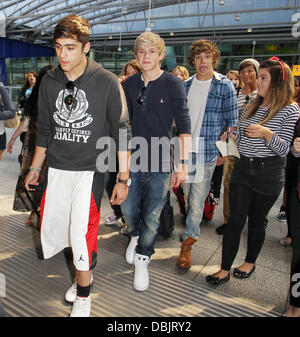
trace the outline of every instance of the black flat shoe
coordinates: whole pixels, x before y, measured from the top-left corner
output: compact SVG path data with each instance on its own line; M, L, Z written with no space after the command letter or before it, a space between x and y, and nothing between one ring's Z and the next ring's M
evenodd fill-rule
M254 266L250 272L248 273L242 271L237 268L235 268L233 272L233 276L236 278L243 279L249 278L254 271L255 269L255 264Z
M220 285L220 284L228 282L230 279L230 273L224 278L220 279L219 277L215 277L211 275L206 276L206 282L211 285L216 286Z
M224 233L226 224L224 224L216 228L216 230L215 230L218 235L223 235Z

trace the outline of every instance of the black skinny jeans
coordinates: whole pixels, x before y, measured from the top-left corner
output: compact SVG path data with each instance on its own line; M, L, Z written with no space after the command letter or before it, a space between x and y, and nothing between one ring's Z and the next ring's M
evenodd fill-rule
M264 222L266 217L279 195L284 182L284 173L285 159L277 157L265 158L247 158L241 155L241 159L236 159L231 179L229 191L230 215L223 237L222 258L221 269L229 271L230 270L239 248L241 234L248 216L248 229L247 252L245 261L249 263L255 263L258 256L262 248L265 238L265 233Z

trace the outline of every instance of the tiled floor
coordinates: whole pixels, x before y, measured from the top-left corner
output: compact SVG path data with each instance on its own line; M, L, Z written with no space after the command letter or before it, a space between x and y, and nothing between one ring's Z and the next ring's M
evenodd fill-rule
M180 251L179 235L184 224L173 194L171 200L175 214L175 230L172 238L165 240L158 238L155 247L156 249L149 266L150 274L150 289L144 293L137 293L132 288L132 269L125 263L123 256L129 238L119 233L120 225L105 227L104 220L111 212L107 196L103 199L100 225L98 235L99 261L94 273L95 284L92 296L92 316L137 316L141 317L178 316L257 316L278 315L284 311L288 295L290 261L292 249L280 246L279 241L286 233L286 224L278 222L276 218L280 206L282 195L277 201L269 215L269 224L263 249L257 261L255 273L248 280L238 280L233 278L227 283L220 286L216 289L208 287L205 282L205 276L218 270L220 263L222 237L215 234L216 227L222 224L222 200L216 208L213 220L208 224L201 225L201 234L199 239L194 245L192 251L192 268L184 274L176 269L176 260ZM18 142L12 155L6 153L0 165L0 274L6 281L5 297L0 298L6 310L8 316L67 316L71 309L62 302L64 293L71 283L72 273L68 257L63 252L48 260L43 260L38 231L23 224L27 214L12 211L13 196L18 174L17 156L20 150L20 143ZM247 235L247 228L244 229L238 255L234 263L234 267L241 264L245 255Z

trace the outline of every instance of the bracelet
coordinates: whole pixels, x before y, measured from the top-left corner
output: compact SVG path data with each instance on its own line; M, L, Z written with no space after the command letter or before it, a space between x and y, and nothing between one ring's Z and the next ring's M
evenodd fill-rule
M31 166L30 165L30 169L28 170L35 172L40 172L41 170L41 168L35 168Z

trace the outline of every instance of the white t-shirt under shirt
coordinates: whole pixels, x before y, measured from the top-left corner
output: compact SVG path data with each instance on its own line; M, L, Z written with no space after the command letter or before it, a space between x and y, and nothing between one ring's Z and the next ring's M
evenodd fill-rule
M202 124L209 90L211 83L212 79L204 81L198 80L195 76L192 83L192 84L188 93L188 105L191 122L192 143L191 150L193 152L198 152L198 145L200 134Z

